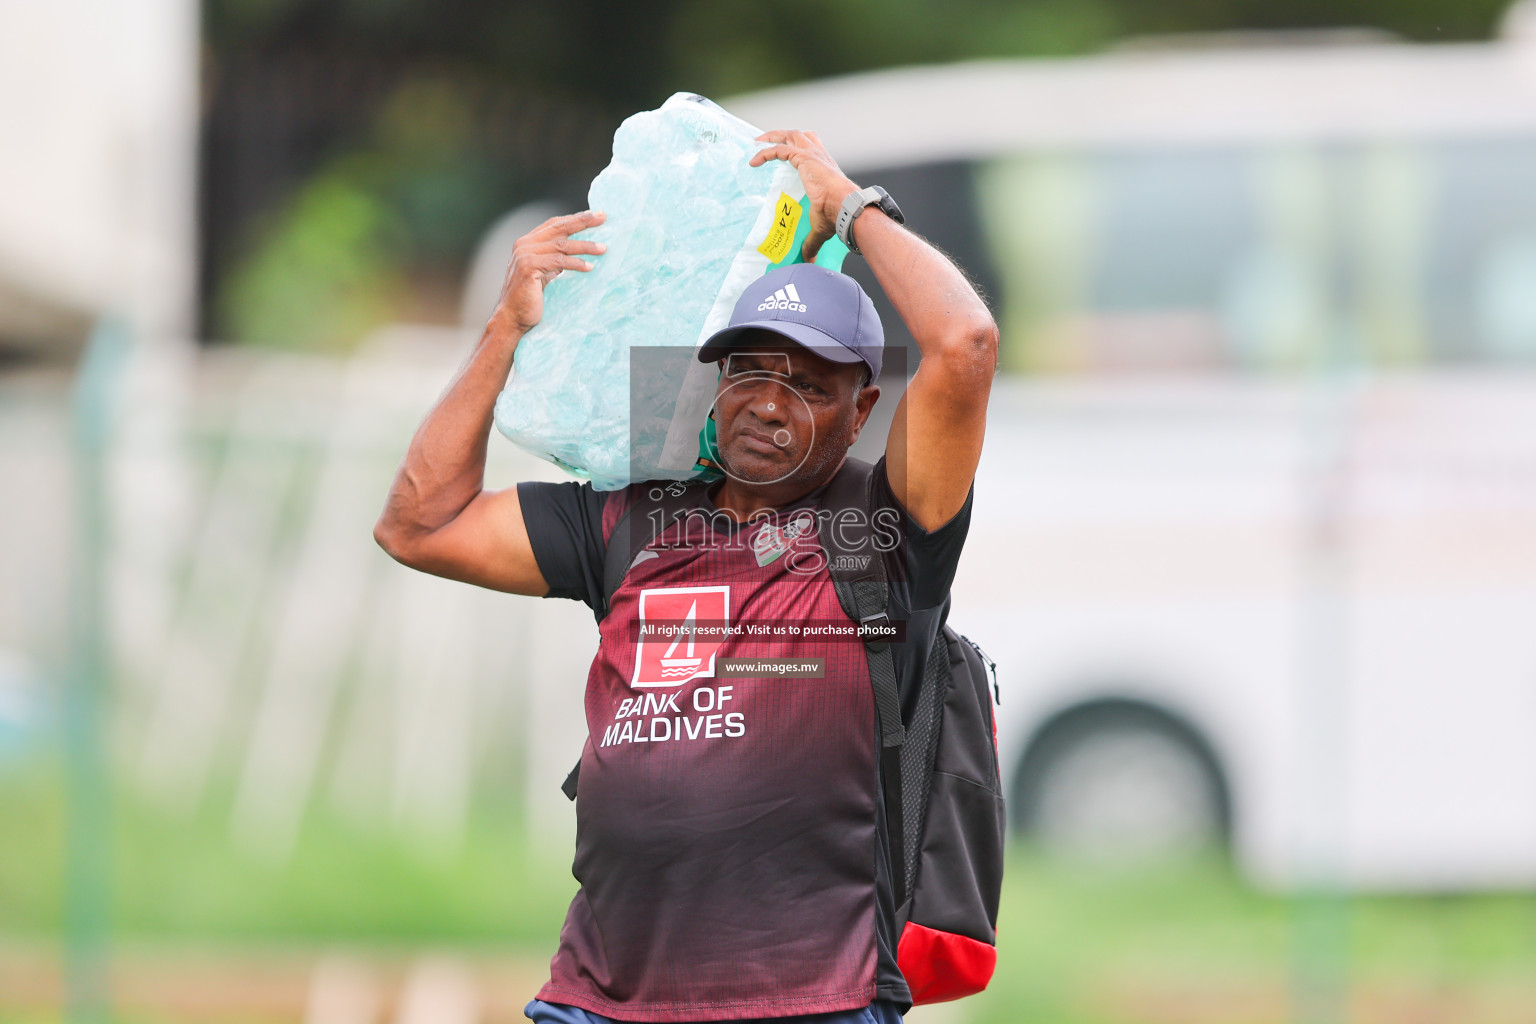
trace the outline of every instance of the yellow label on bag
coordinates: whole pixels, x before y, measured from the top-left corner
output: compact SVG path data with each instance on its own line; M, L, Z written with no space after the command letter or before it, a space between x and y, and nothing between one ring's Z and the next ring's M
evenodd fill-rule
M774 265L783 261L795 240L797 228L803 211L799 203L787 194L781 193L775 207L774 217L765 240L757 249Z

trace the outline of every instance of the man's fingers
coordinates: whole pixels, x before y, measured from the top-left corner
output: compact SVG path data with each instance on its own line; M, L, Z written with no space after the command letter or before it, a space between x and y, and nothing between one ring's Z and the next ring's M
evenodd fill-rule
M566 254L600 254L606 251L607 246L603 243L586 240L577 240L566 237L560 237L544 244L553 246L554 250Z
M594 254L601 254L607 251L607 247L605 243L588 240L581 240L567 239L565 251L569 254L581 253Z
M550 218L529 233L527 237L546 238L556 236L566 236L602 223L607 215L602 211L587 210L578 213Z
M524 241L519 245L517 250L524 258L535 257L551 254L563 254L567 255L582 254L600 255L607 251L607 244L586 240L577 240L562 236L558 236L541 241Z
M553 218L548 222L553 224L564 233L573 233L600 223L607 217L604 211L586 210L572 214Z
M798 166L797 159L804 156L804 151L796 146L785 144L781 144L768 147L753 154L749 161L750 166L759 166L769 160L779 159L787 161Z
M767 131L758 136L755 141L782 143L802 144L807 141L813 141L819 143L819 138L815 132L796 129L776 129Z
M528 261L528 265L534 272L551 275L556 272L567 269L584 271L592 269L594 264L580 257L558 253L550 253L537 256Z
M575 256L557 255L546 259L543 266L555 271L567 270L590 271L594 265L590 262Z
M757 137L756 141L785 145L825 156L825 148L817 132L790 129L768 131Z
M520 273L547 283L564 270L589 271L594 269L594 264L580 257L553 252L537 254L524 254L519 261Z

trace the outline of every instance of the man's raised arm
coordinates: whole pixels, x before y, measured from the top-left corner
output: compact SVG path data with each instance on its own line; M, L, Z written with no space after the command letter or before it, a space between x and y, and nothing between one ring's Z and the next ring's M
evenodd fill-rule
M563 270L588 271L592 265L580 256L601 254L602 244L570 239L570 235L602 223L603 213L590 211L548 220L516 242L498 304L470 356L416 432L394 480L374 532L375 540L395 559L418 570L498 590L541 597L550 589L533 557L515 486L499 491L484 491L484 469L495 400L507 381L518 341L542 316L544 286Z
M887 469L894 496L920 526L931 531L948 522L964 505L982 451L987 403L997 360L998 331L991 314L963 274L938 250L882 213L877 206L868 206L853 224L852 237L919 347L922 360L897 409L887 444ZM786 159L799 170L813 221L803 254L811 260L822 243L833 235L839 206L858 187L841 172L814 132L770 131L758 138L774 144L752 156L754 166L770 159Z

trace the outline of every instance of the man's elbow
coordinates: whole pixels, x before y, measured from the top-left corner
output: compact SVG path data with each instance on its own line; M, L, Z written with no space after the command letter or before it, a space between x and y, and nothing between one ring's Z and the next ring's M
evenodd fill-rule
M1000 343L1000 332L995 321L989 315L976 329L971 338L971 345L984 365L987 376L995 374L997 368Z
M989 379L996 373L1000 336L996 323L989 315L957 326L941 349L945 365L957 378Z
M414 567L415 555L409 532L403 529L386 515L380 517L373 529L374 540L391 558L405 565Z

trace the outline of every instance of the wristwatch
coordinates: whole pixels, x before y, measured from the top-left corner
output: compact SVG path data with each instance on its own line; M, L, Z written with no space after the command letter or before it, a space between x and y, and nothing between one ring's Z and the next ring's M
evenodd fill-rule
M874 205L898 224L904 224L904 218L897 204L884 189L878 186L871 186L851 193L843 201L839 210L835 228L838 238L854 253L860 252L852 237L852 224L868 205Z

